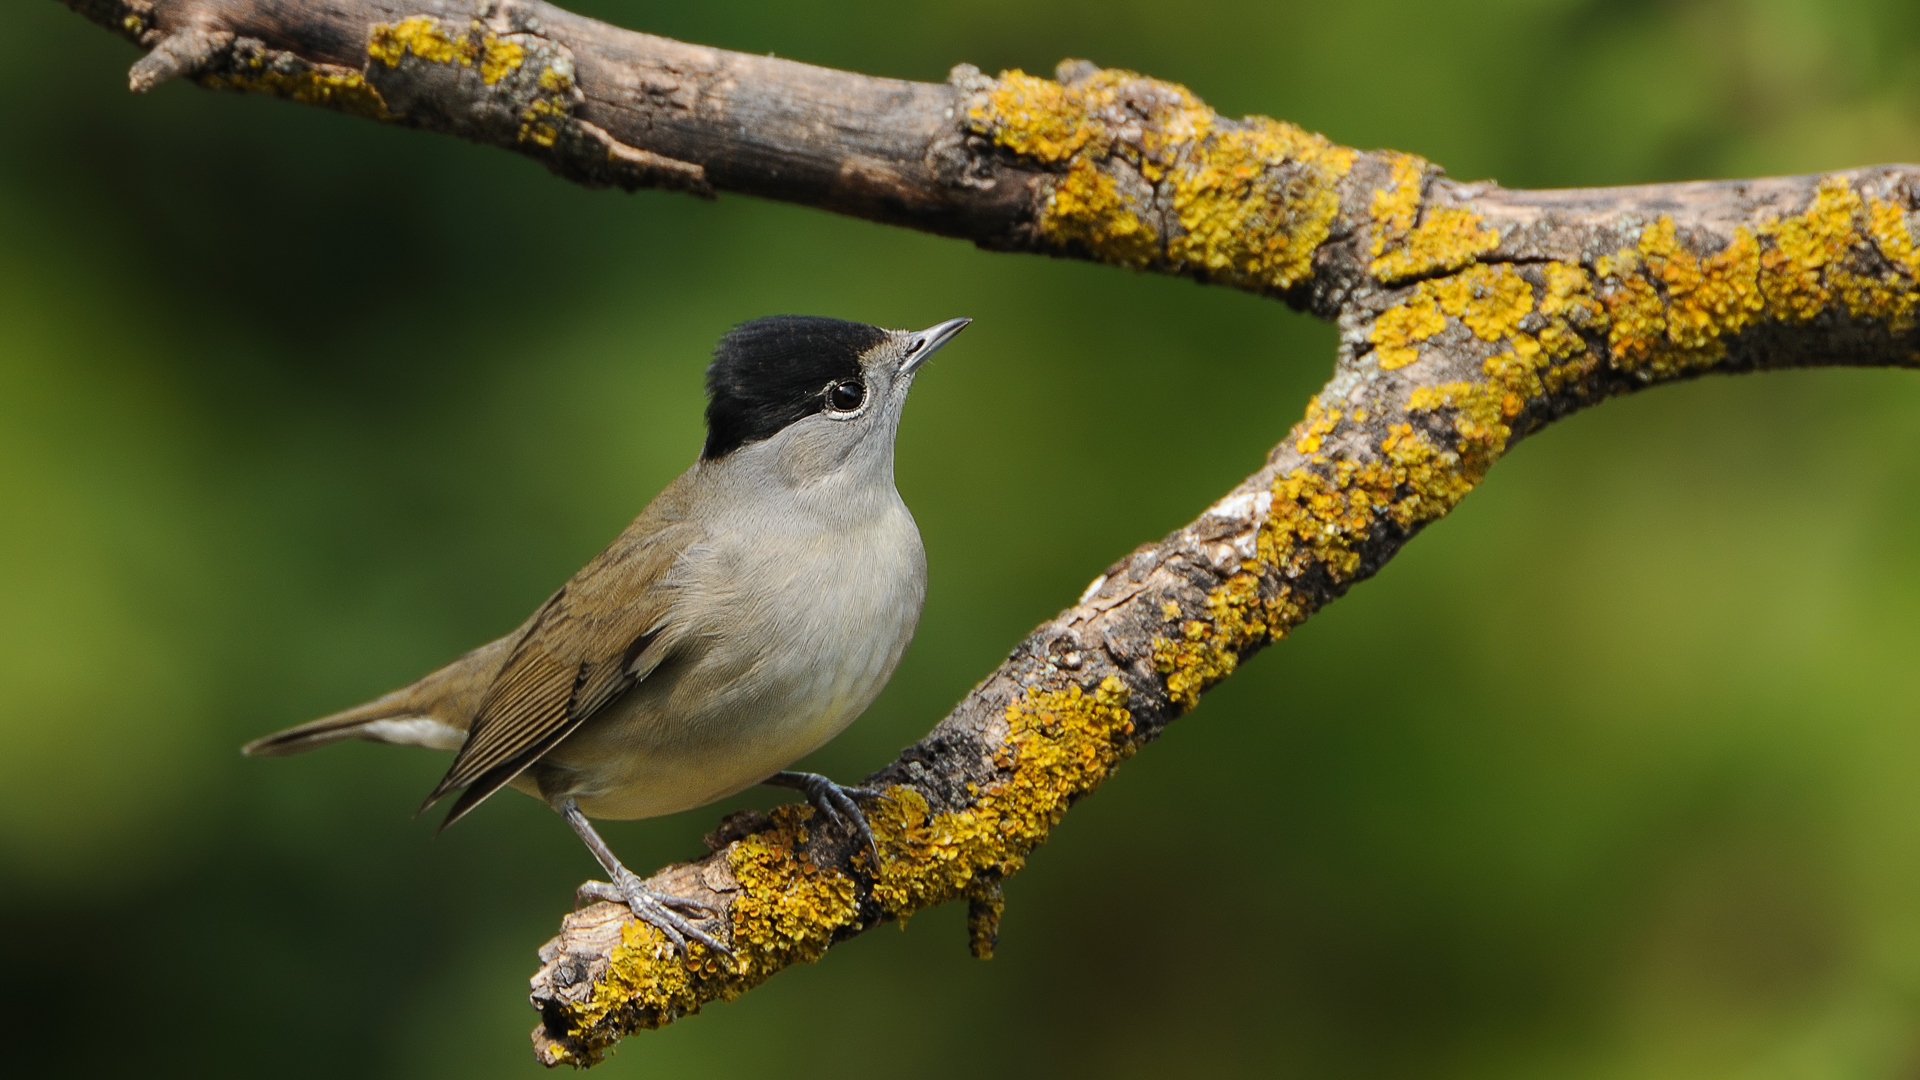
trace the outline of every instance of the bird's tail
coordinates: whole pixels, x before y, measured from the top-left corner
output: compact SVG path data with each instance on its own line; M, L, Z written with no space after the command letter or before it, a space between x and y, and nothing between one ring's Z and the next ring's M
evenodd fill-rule
M250 742L241 749L247 756L281 756L301 753L346 738L359 737L391 742L414 742L424 746L437 743L435 728L443 729L453 737L452 745L457 748L465 733L440 722L407 703L393 701L404 692L396 692L346 711L301 724ZM409 732L420 736L413 739L404 738Z
M462 743L486 689L506 659L513 639L509 636L475 650L414 683L359 706L283 730L248 743L241 751L248 756L281 756L301 753L348 737L442 749L457 749Z

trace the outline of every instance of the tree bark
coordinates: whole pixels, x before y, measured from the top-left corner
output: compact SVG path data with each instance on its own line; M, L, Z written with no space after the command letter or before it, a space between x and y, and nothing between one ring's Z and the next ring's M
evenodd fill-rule
M653 38L522 0L64 0L71 8L149 49L130 77L136 91L181 75L213 88L262 92L514 149L584 184L744 192L968 239L988 248L1042 252L1185 276L1264 293L1339 323L1334 375L1264 466L1181 530L1115 564L1069 609L1034 631L922 741L867 781L887 794L870 812L881 862L800 805L725 819L703 860L662 869L653 886L712 903L738 958L731 966L697 946L684 959L619 906L599 903L566 917L532 982L540 1061L589 1065L625 1033L671 1022L873 926L949 900L967 898L975 953L990 954L1005 878L1017 871L1063 813L1247 658L1373 573L1422 528L1448 513L1516 441L1567 414L1620 393L1703 374L1824 365L1920 366L1920 253L1913 240L1920 169L1902 165L1785 179L1537 192L1455 182L1411 154L1354 151L1274 119L1222 119L1183 87L1069 60L1053 80L957 67L945 86L881 79Z

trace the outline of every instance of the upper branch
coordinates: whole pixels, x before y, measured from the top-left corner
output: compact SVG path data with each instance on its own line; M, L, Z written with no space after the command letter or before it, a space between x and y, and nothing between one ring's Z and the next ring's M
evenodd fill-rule
M1001 887L1068 808L1246 658L1373 573L1421 529L1449 512L1517 440L1564 415L1618 393L1707 373L1832 364L1920 365L1920 253L1914 235L1920 169L1900 165L1806 178L1529 193L1451 181L1413 155L1349 150L1276 120L1219 118L1184 88L1075 61L1054 80L957 68L947 86L891 81L687 45L611 27L529 0L64 0L153 50L132 73L136 89L180 73L209 86L265 92L511 147L581 182L750 192L970 239L990 247L1046 251L1199 278L1274 295L1340 322L1335 374L1263 467L1183 529L1115 564L1068 610L1037 629L927 736L867 782L887 795L869 814L881 859L797 806L723 821L706 859L662 870L655 887L711 903L739 961L730 968L697 946L686 960L615 904L569 915L533 983L541 1061L590 1063L625 1032L672 1021L874 925L953 898L968 898L976 952L991 951Z
M1277 120L1221 118L1180 87L1078 63L1062 65L1062 83L1010 73L996 81L963 64L945 85L886 79L673 41L610 26L534 0L64 0L68 5L150 49L129 77L136 91L180 75L212 88L267 93L375 119L448 133L522 153L583 184L750 193L963 238L994 249L1045 251L1194 276L1277 295L1330 315L1355 284L1353 260L1331 256L1366 239L1370 193L1389 177L1391 156L1357 153Z

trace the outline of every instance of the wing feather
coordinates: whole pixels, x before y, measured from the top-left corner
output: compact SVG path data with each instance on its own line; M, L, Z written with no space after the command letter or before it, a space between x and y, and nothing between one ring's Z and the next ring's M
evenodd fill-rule
M663 634L670 596L661 583L677 558L703 535L701 528L681 518L661 522L661 506L675 490L671 487L631 527L556 593L529 623L511 655L490 686L465 743L422 810L457 788L466 788L441 827L446 827L512 780L595 713L650 672L667 652Z

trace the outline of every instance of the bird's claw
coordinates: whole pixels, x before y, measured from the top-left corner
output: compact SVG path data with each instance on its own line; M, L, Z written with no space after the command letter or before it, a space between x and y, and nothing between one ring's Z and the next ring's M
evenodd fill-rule
M782 772L769 779L766 783L802 792L817 812L837 827L851 832L868 853L872 867L877 874L880 866L878 846L865 815L855 800L859 798L876 799L882 796L882 792L872 788L842 786L819 774L796 772Z
M594 880L583 883L576 891L577 900L606 901L625 905L637 919L660 930L680 952L686 953L690 939L729 959L733 957L732 950L682 916L679 911L697 911L715 914L717 909L698 901L656 892L646 888L637 875L629 873L613 883Z

